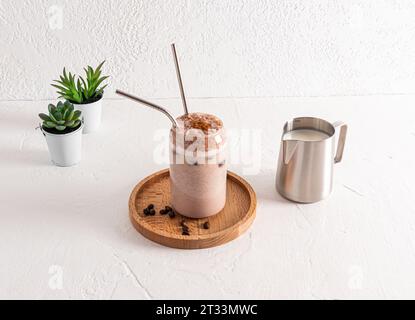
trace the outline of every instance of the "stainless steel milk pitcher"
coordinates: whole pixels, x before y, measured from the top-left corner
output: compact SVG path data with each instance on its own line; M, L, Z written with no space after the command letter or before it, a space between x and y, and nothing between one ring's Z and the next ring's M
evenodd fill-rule
M334 164L340 162L342 158L345 142L347 130L347 125L341 122L336 122L332 124L322 119L310 117L300 117L286 123L283 130L282 140L279 157L276 184L277 190L283 197L296 202L307 203L311 203L319 201L329 196L332 190L333 172L333 168ZM338 140L337 147L335 141L336 135L338 131Z

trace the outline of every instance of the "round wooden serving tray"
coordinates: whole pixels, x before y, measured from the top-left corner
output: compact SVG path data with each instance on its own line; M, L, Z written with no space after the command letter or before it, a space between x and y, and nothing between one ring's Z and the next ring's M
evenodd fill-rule
M169 170L165 169L151 175L143 180L134 188L129 201L129 210L130 218L135 228L145 237L160 244L170 247L184 249L199 249L212 247L224 244L236 238L245 232L255 219L256 209L256 195L251 186L243 179L232 172L228 172L227 185L227 201L224 209L215 216L203 219L189 219L178 214L173 219L166 215L160 215L159 211L166 206L170 206L170 187ZM156 211L156 216L144 216L143 211L149 204L154 204ZM184 219L189 229L190 236L182 235L182 228L180 224ZM210 228L206 230L202 225L209 220Z

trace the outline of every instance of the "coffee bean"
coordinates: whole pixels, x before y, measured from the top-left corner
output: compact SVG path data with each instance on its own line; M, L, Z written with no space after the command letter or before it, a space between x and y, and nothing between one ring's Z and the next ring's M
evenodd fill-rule
M161 211L160 209L160 214L163 215L169 214L167 213L169 212L163 209Z
M175 218L176 215L174 211L169 211L169 213L168 213L170 218L173 218L171 219Z
M203 224L203 228L207 230L208 229L210 228L210 224L208 221Z
M165 206L165 209L167 212L172 211L174 210L169 206Z
M191 234L187 231L183 231L182 234L183 235L189 236Z
M147 208L143 210L144 215L147 216L151 213L150 212L148 208Z
M147 208L150 210L154 209L154 205L152 204L150 204Z

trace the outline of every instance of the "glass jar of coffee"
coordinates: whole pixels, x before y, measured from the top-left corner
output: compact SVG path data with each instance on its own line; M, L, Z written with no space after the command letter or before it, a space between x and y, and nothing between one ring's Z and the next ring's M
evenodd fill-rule
M192 218L204 218L217 214L224 208L226 201L227 167L226 162L226 135L223 123L219 118L213 115L201 113L191 113L177 118L178 126L171 129L170 136L170 171L172 206L179 214Z

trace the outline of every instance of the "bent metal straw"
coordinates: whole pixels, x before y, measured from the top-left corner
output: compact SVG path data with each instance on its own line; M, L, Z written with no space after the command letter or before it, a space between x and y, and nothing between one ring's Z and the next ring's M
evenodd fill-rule
M123 96L140 103L159 111L166 115L169 118L173 125L173 127L177 127L178 126L177 122L173 116L164 108L151 102L147 101L143 99L124 92L120 90L116 90L116 93Z

